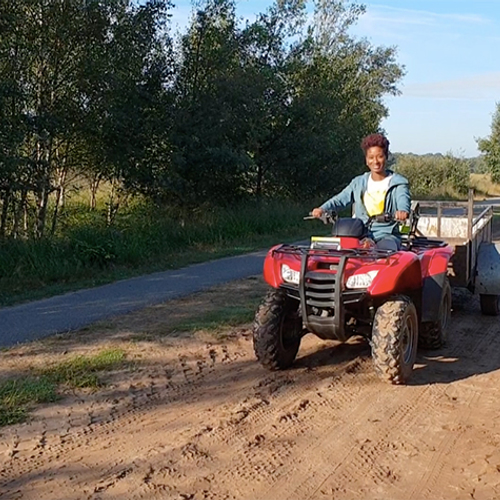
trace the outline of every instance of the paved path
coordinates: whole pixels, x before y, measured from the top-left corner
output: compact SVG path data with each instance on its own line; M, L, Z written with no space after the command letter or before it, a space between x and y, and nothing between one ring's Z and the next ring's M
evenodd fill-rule
M120 281L110 284L24 304L0 309L0 347L6 347L48 336L52 334L78 329L102 319L130 312L144 307L191 294L219 284L261 273L266 250L234 257L230 257L191 266L177 270L162 272Z
M18 343L30 341L45 337L55 333L65 332L78 329L103 319L128 312L200 291L215 285L261 273L266 250L190 266L179 270L157 273L121 281L95 288L87 289L26 304L0 309L0 347L7 347ZM479 205L491 204L500 206L500 197L475 203Z

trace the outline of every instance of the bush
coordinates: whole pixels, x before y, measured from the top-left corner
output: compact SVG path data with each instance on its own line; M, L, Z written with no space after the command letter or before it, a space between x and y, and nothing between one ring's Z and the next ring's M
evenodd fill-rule
M427 155L423 156L411 155L397 155L394 169L406 177L409 181L413 198L453 198L466 196L470 185L470 169L467 160L455 157L449 153L445 156L439 155Z
M305 205L283 202L244 203L230 208L214 208L204 207L190 210L150 205L134 205L118 214L114 226L106 226L97 212L89 215L85 208L75 208L66 222L55 237L38 240L5 240L0 243L0 303L8 304L25 297L25 292L44 289L49 286L78 284L87 286L141 273L169 269L219 256L244 252L279 242L284 238L302 237L311 233L311 225L303 221L303 217L313 207L312 203Z

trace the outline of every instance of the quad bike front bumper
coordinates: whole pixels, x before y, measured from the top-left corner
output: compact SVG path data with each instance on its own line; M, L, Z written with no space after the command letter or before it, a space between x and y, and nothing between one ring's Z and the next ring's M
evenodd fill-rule
M351 309L364 302L370 298L367 289L348 289L345 285L345 272L349 259L362 259L373 260L389 256L395 252L383 251L359 251L355 250L345 251L318 250L301 247L280 247L276 252L295 253L300 252L301 258L300 280L298 285L282 285L292 297L300 300L300 311L305 329L324 339L335 339L343 342L350 336L346 330L346 309ZM311 259L320 260L320 265L310 266Z

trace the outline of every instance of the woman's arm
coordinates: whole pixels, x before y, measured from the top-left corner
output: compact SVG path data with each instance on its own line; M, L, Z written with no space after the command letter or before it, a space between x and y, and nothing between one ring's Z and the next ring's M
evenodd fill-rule
M351 205L353 200L352 201L353 193L353 180L351 183L339 193L328 200L322 204L319 208L315 208L312 212L313 217L321 217L322 213L326 211L338 212L338 211Z
M406 184L402 184L396 187L395 197L396 203L396 211L394 215L396 220L406 220L409 216L411 208L411 198L410 193L409 186L406 182Z

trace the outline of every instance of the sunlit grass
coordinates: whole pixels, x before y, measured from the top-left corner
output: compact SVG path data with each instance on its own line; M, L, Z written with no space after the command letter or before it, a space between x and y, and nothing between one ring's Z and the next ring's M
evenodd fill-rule
M496 184L491 181L491 174L478 174L472 173L470 179L470 183L475 192L476 196L482 196L491 197L500 196L500 184Z
M213 311L209 311L199 316L195 314L191 317L183 321L176 325L175 331L183 332L205 330L203 331L213 332L225 327L233 327L248 323L253 319L258 303L258 299L247 304L234 306L229 305Z
M98 388L102 383L100 376L103 372L115 369L121 365L126 357L124 351L119 349L108 349L94 355L82 356L76 356L41 369L34 370L30 373L21 377L0 382L0 426L10 425L22 422L27 418L30 409L37 404L52 402L58 399L58 389L63 386L73 388Z
M54 401L57 399L56 384L45 377L28 376L23 378L8 380L0 383L0 426L10 425L24 421L26 419L29 408L34 404Z
M312 207L311 203L265 202L248 204L230 208L209 208L190 211L136 204L120 212L113 226L107 227L103 211L91 211L84 205L69 205L61 217L59 233L56 237L39 241L8 240L0 243L0 305L7 305L26 300L30 300L145 273L171 269L224 256L235 255L306 237L319 228L313 223L302 220Z
M124 351L120 349L108 349L94 355L88 356L77 356L45 368L39 372L44 377L57 384L63 384L75 388L81 388L86 387L95 388L100 385L99 372L107 371L113 369L121 364L125 357Z

